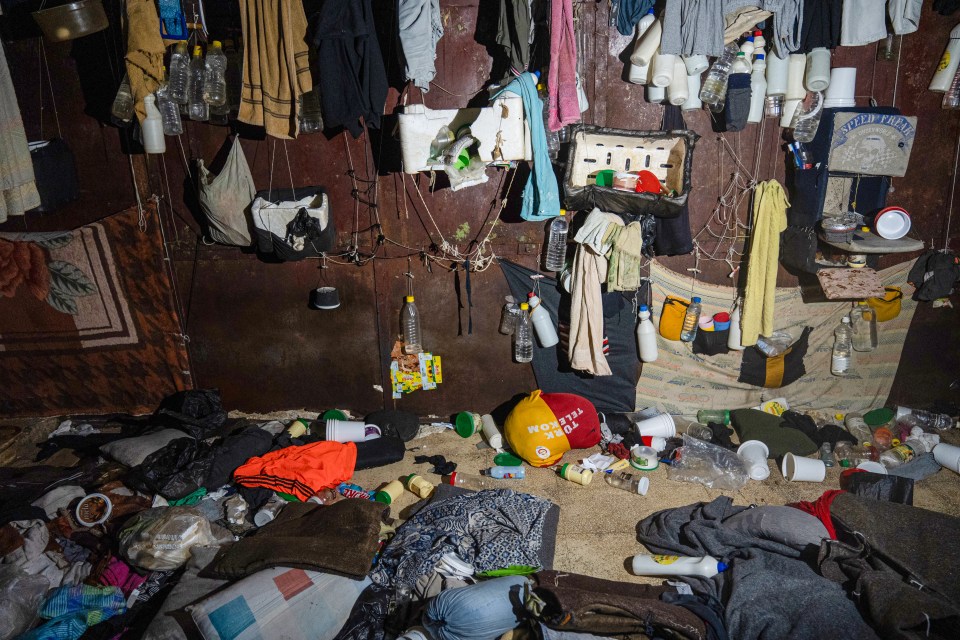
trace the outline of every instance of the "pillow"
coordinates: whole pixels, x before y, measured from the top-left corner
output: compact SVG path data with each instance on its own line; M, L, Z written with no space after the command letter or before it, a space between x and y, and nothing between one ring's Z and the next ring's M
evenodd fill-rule
M566 451L591 447L598 444L601 436L598 415L593 405L586 399L576 395L561 393L544 394L538 389L517 404L507 417L504 430L507 441L514 452L534 467L550 466L557 462Z
M358 580L307 570L283 567L276 567L258 572L187 608L205 640L286 640L293 639L332 640L346 622L354 604L363 590L371 584L369 578Z
M134 467L139 465L150 455L177 439L191 437L187 434L177 429L163 429L163 430L141 436L114 441L99 447L102 453L129 467Z
M733 426L739 437L741 443L750 440L758 440L764 443L769 449L768 459L776 459L788 452L798 456L805 456L818 452L818 446L806 435L800 430L783 426L783 418L759 410L751 409L738 409L730 412Z

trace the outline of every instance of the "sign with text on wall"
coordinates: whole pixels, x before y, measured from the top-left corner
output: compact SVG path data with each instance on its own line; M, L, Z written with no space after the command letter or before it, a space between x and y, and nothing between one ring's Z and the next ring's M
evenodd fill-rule
M916 132L917 118L890 114L862 113L839 113L835 116L829 161L829 171L834 172L902 177L906 172Z

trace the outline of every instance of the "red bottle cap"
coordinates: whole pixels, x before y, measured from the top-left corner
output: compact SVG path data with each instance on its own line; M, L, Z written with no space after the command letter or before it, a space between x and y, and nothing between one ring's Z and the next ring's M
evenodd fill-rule
M725 312L719 312L714 315L712 319L716 322L730 322L730 317L729 313Z

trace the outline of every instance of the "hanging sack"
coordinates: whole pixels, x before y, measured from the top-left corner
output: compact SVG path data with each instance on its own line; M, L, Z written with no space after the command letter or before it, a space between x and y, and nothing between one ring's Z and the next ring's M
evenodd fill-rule
M744 351L740 374L738 381L765 388L778 388L791 384L803 376L806 372L803 360L807 351L809 334L813 331L811 327L805 327L799 339L783 352L776 356L769 357L755 345L748 348Z
M799 227L789 226L781 233L780 244L780 260L782 264L792 270L807 273L815 273L820 269L816 263L817 239L815 230L811 227Z
M712 356L729 353L729 347L727 346L729 335L729 329L709 331L699 329L696 334L692 346L693 354Z
M882 297L871 297L866 300L867 304L875 310L878 322L886 322L895 318L900 314L903 295L900 287L889 286L891 287L884 287L886 294Z
M256 192L253 179L238 137L234 137L231 149L219 175L215 175L207 169L202 159L197 159L199 204L207 219L209 235L216 243L246 247L252 245L248 212Z
M690 301L669 294L665 299L660 317L659 326L660 335L667 340L679 341L687 308L689 307Z
M258 251L262 254L286 261L317 257L334 249L336 245L336 233L329 210L328 197L319 187L264 191L258 192L250 210L256 234Z

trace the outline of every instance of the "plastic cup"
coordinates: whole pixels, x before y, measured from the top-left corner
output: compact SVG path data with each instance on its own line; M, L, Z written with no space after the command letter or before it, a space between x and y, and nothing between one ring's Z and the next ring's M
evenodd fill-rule
M669 438L676 435L676 427L672 416L668 414L660 414L660 415L635 423L639 436L657 436L665 438Z
M792 482L821 482L825 479L826 468L822 460L796 456L790 452L784 455L781 467L781 472L786 480Z
M636 445L630 449L631 458L629 463L633 468L644 471L651 471L656 469L659 465L659 460L657 451L650 447Z
M820 47L814 49L808 54L807 61L805 83L806 88L810 91L823 91L827 89L830 83L830 66L831 54L829 49Z
M851 106L855 99L855 93L857 69L854 67L835 67L831 69L829 84L825 91L824 98L827 103L838 103L838 106Z
M769 477L770 471L767 463L767 459L769 455L769 450L766 444L758 440L748 440L740 445L737 451L737 455L741 458L747 468L749 476L755 480L761 481Z
M957 473L960 473L960 447L944 443L940 443L935 446L933 450L933 454L935 459L941 466Z
M327 420L325 425L326 433L326 440L344 443L349 442L360 442L381 437L381 432L379 427L375 425L368 425L361 421L344 421L343 420Z

